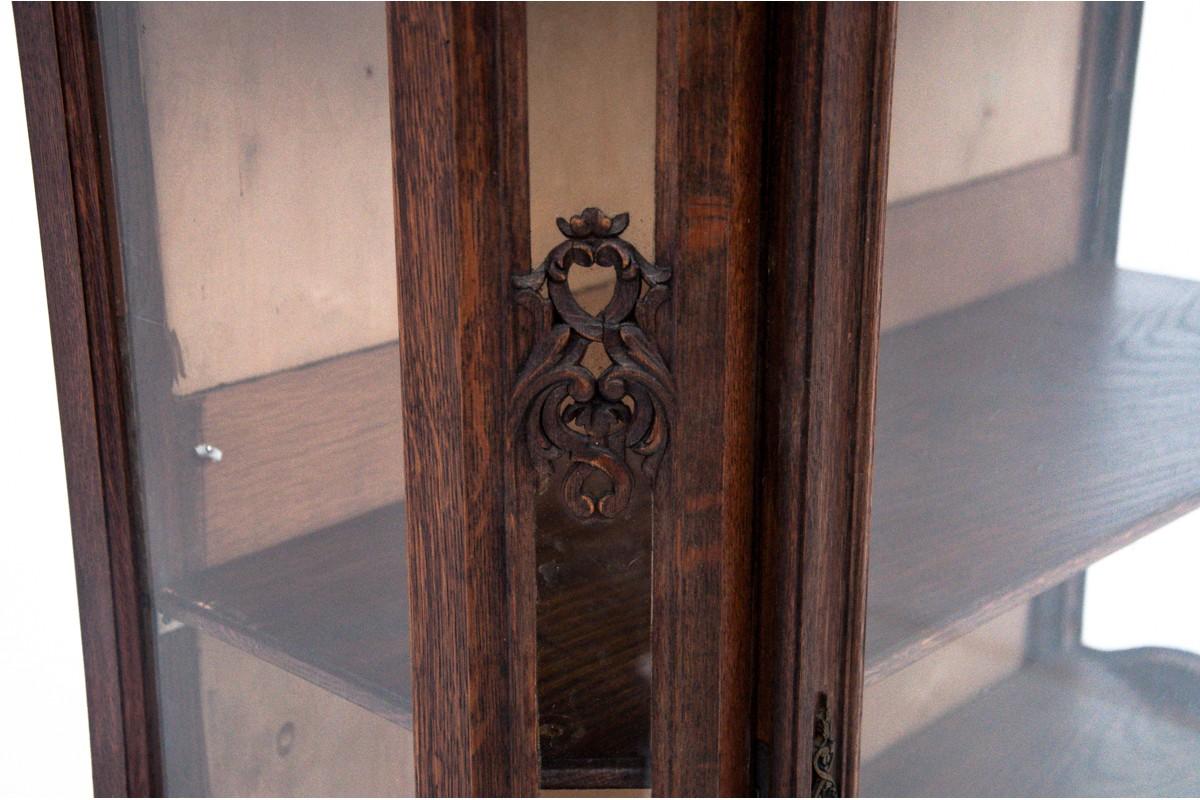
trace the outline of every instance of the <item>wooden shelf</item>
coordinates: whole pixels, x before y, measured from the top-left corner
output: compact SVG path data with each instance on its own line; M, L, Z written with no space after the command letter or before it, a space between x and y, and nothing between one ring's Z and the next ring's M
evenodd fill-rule
M1080 571L1094 561L1200 504L1200 283L1111 269L1078 270L1058 274L883 335L880 357L866 649L868 684L907 665L940 645Z
M1177 651L1147 648L1109 653L1082 649L1055 663L1030 665L863 765L861 791L864 796L1008 796L1012 797L1129 796L1196 796L1200 788L1200 657Z
M399 503L204 571L160 592L158 610L286 670L405 727L411 727L411 695L403 505ZM560 536L579 529L550 494L539 499L539 696L544 713L542 730L545 786L607 788L645 785L644 756L649 734L649 685L646 670L650 636L648 507L642 502L628 521L588 527L586 535Z
M318 532L298 538L202 572L188 580L159 592L159 611L259 657L405 727L411 729L411 700L408 597L403 505L395 504Z
M1100 271L1063 273L884 335L881 356L867 648L867 679L874 682L1200 503L1200 285L1166 278ZM411 725L403 507L397 504L209 570L161 592L159 610L268 661L402 725ZM644 663L649 634L648 557L642 551L646 522L641 511L627 528L572 539L567 572L542 573L539 633L544 654L540 689L543 706L572 733L546 751L573 782L581 768L615 785L638 782L648 729L649 692ZM612 748L607 777L579 760L603 744ZM551 507L539 515L548 531L568 524ZM540 536L539 549L563 546L552 536Z

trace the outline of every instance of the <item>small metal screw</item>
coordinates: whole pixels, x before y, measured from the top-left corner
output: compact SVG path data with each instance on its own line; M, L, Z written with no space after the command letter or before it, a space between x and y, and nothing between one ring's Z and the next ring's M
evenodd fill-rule
M195 446L194 453L199 457L216 463L221 461L223 457L222 451L214 445L203 443Z

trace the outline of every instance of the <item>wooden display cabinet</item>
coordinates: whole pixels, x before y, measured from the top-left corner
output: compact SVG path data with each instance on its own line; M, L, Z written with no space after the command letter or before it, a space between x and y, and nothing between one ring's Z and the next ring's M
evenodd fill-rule
M96 793L110 795L530 795L542 790L616 790L671 795L1100 794L1198 790L1200 671L1192 655L1162 648L1100 653L1080 640L1086 568L1197 505L1200 470L1200 283L1116 269L1116 234L1141 12L1139 5L437 4L17 4L15 9L33 152L80 587Z

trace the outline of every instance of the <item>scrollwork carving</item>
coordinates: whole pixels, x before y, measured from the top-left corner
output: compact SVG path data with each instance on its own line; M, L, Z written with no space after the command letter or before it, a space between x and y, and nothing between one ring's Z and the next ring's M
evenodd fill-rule
M545 490L554 475L559 475L561 503L579 520L618 517L629 508L631 497L643 482L652 483L668 445L675 398L672 377L652 337L657 310L668 296L671 271L646 260L632 245L619 236L628 226L628 213L609 217L597 208L589 208L568 220L559 217L556 224L565 237L533 271L513 276L517 302L531 313L538 331L514 388L514 423L521 429L539 478L539 492ZM567 284L570 271L574 266L611 268L615 273L615 286L608 304L596 316L584 310ZM598 376L582 364L584 356L593 342L600 344L610 363Z
M814 723L814 737L813 744L811 797L839 797L837 784L833 774L835 751L835 744L826 699L822 694L817 708Z

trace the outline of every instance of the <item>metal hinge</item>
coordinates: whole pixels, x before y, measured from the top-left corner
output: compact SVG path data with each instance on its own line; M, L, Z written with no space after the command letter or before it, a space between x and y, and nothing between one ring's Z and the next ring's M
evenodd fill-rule
M185 627L183 622L169 618L161 612L157 612L156 616L157 626L157 631L158 635L165 635Z

